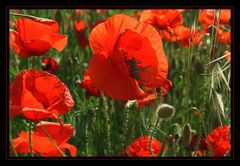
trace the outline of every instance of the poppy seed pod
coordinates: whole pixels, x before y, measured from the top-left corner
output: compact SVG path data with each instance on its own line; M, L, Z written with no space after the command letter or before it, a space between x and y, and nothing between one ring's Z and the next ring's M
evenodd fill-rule
M160 118L165 119L170 117L174 115L175 111L175 108L173 106L166 104L161 104L157 109L158 118Z
M183 127L181 141L184 147L185 147L189 145L192 137L191 128L190 124L189 123L185 123Z

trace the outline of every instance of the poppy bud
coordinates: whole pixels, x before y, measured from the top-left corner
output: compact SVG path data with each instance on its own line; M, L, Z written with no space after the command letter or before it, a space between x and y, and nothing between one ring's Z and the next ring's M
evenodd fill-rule
M171 134L166 137L166 138L169 143L171 143L175 141L175 140L172 134Z
M62 20L62 15L60 10L57 10L55 14L55 17L56 23L57 21L59 25L61 25L63 18Z
M167 104L162 104L157 108L158 118L160 118L165 119L170 117L174 115L175 111L175 108L174 107Z
M191 131L191 127L189 123L185 123L183 127L182 135L181 140L183 146L185 147L189 145L192 135Z

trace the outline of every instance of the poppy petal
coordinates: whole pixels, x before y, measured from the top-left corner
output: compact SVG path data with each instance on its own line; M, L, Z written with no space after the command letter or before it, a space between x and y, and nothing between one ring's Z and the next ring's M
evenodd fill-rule
M28 52L32 54L33 55L40 55L44 54L52 47L58 50L58 52L61 52L65 47L66 46L68 37L64 35L54 34L47 34L49 35L44 35L38 39L31 40L31 42L27 43L26 43L25 47L27 48Z
M53 140L56 144L55 146L54 143L45 135L43 136L37 133L33 132L32 137L32 148L33 146L34 153L43 154L43 155L48 153L52 151L58 151L57 147L56 146L60 147L58 146L60 145L58 145L56 140L53 139Z
M29 136L27 132L21 132L17 135L19 135L19 137L14 139L12 139L12 143L15 149L18 154L30 153L30 148L28 140L29 140ZM12 151L12 147L10 150Z
M33 80L29 80L34 78L34 83L31 90L36 99L42 103L45 109L46 109L52 113L55 113L56 115L61 114L63 114L67 112L73 107L74 103L74 102L70 93L68 89L56 76L51 74L47 72L44 72L32 69L30 72L33 76L33 78L29 77L27 81L28 82L32 82Z
M154 22L154 16L151 11L152 10L144 10L141 14L140 18L140 22L145 22L146 23L153 24Z
M216 128L209 134L208 135L208 139L215 154L215 156L224 156L228 150L229 151L231 149L231 145L228 137L230 130L230 126L226 125L225 126L221 126Z
M138 157L147 157L151 156L151 154L149 148L150 137L148 136L144 136L139 138L138 138L131 143L125 151L125 153L127 156ZM153 137L152 139L151 146L154 156L158 156L158 154L159 154L163 144L160 141Z
M102 55L95 54L91 59L89 63L89 67L88 69L89 75L92 80L94 85L99 89L103 91L107 95L113 98L120 100L124 100L135 99L139 97L143 94L143 91L139 88L137 83L134 79L129 76L127 76L123 73L121 72L112 64ZM98 73L100 72L101 74Z
M11 84L10 102L11 116L15 116L21 113L21 109L28 107L27 111L34 111L36 109L38 113L42 112L39 109L43 112L47 111L53 114L57 115L67 113L74 106L74 102L70 93L69 89L54 75L47 72L40 71L35 69L29 70L24 70L19 73L16 77L12 85ZM36 114L32 116L32 112L30 117L33 117L38 114ZM39 114L42 117L44 117L43 114ZM25 113L26 117L29 115ZM39 120L40 117L36 119Z
M10 117L13 118L21 114L22 113L22 109L25 107L19 106L10 105Z
M42 36L43 35L55 33L58 33L59 29L59 26L57 22L53 20L44 19L40 20L37 20L25 18L21 18L17 20L16 25L17 31L18 31L20 35L20 39L24 41L29 41L41 38Z
M144 106L148 106L149 104L153 104L156 98L154 94L150 94L148 95L142 99L137 100L137 107L140 108Z
M25 89L24 90L22 95L21 106L33 108L37 108L42 109L43 107L43 106L33 95L29 90Z
M37 121L48 118L52 113L49 112L43 109L31 108L26 107L22 109L22 112L23 116L32 121Z
M51 46L54 48L59 52L60 52L65 48L67 44L68 36L64 35L59 35L57 36L59 37L55 38L54 42L55 41L53 45Z
M220 15L220 23L223 24L227 24L229 21L231 17L231 10L227 9L223 10L221 10Z
M52 47L56 49L60 52L64 49L67 43L67 36L59 34L58 32L59 30L59 26L57 22L53 20L43 19L35 19L21 18L17 20L16 24L17 32L10 30L10 45L13 50L18 54L23 57L38 56L44 54Z
M60 145L65 142L66 142L70 139L73 134L73 127L69 124L64 124L62 127L59 123L49 122L42 121L42 122L37 124L36 126L36 130L39 135L47 137L47 136L43 128L45 128L45 129L52 139L56 140L58 145Z
M18 37L18 32L17 32L13 30L9 30L10 35L9 33L10 39L10 46L18 55L20 52L20 46L18 46L19 36Z
M81 32L84 31L85 27L85 23L86 25L85 20L76 21L75 19L74 23L74 27L77 32Z
M69 150L72 157L75 157L76 156L76 152L77 150L75 146L65 143L66 144L64 144L59 147L63 153L67 153L65 152L66 150L67 149ZM62 154L58 151L60 150L56 149L55 150L45 153L43 153L43 156L46 157L62 157Z
M141 23L134 29L143 36L147 38L151 43L151 45L156 52L157 62L157 71L155 76L154 76L156 79L157 80L153 82L153 86L156 87L158 87L162 85L163 81L167 78L168 72L168 62L163 49L162 42L161 38L157 31L150 25L143 23ZM150 59L151 59L150 57L148 58L144 58L144 61L146 61L146 63L153 64ZM153 73L154 75L154 72Z
M89 38L90 42L90 46L94 54L99 54L107 56L112 55L113 53L114 46L120 34L126 29L133 28L135 25L136 27L137 22L136 20L128 16L121 14L117 14L113 16L112 16L102 23L98 24L91 32Z
M154 80L157 70L157 64L156 51L153 49L149 40L147 37L143 36L138 33L128 29L120 36L118 41L116 45L119 50L120 54L122 49L126 49L127 55L124 55L129 59L135 58L136 64L131 64L130 67L130 73L136 80L145 85L149 85L150 86L153 84ZM123 59L121 64L120 62L122 61L118 61L114 60L116 64L117 67L121 69L126 68L128 68L124 66L125 63ZM118 59L121 57L117 53L114 58L114 59ZM140 79L137 73L139 73L141 78ZM144 25L149 25L150 27L149 23ZM158 35L157 31L155 35ZM136 65L138 67L133 67ZM128 74L128 70L126 70L127 72Z
M28 57L28 52L24 50L24 48L21 41L20 42L19 33L15 31L10 29L9 33L10 32L9 36L10 34L10 47L18 54L23 57Z
M92 96L100 96L100 92L99 89L98 89L94 86L90 77L88 73L88 70L86 70L84 74L84 78L83 81L82 81L79 83L80 87L86 89L86 94Z

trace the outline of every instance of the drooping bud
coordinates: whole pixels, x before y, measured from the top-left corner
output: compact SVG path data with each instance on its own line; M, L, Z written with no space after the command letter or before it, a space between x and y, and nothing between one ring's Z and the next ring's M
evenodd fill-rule
M160 105L159 105L158 109L157 107L158 118L160 118L164 119L169 118L174 115L175 111L175 108L173 106L166 104L162 104Z
M185 123L183 127L182 132L181 142L184 147L187 147L190 143L192 137L191 128L190 124L189 123Z
M173 143L175 140L172 134L171 134L166 137L166 138L169 143Z
M60 26L63 20L62 17L61 11L59 10L57 10L55 14L55 19L57 23L58 21L59 26Z

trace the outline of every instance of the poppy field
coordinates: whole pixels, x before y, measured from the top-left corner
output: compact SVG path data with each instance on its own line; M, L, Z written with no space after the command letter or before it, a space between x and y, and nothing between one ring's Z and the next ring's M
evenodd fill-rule
M231 157L231 9L225 9L10 9L9 15L9 156L14 157L157 157Z

